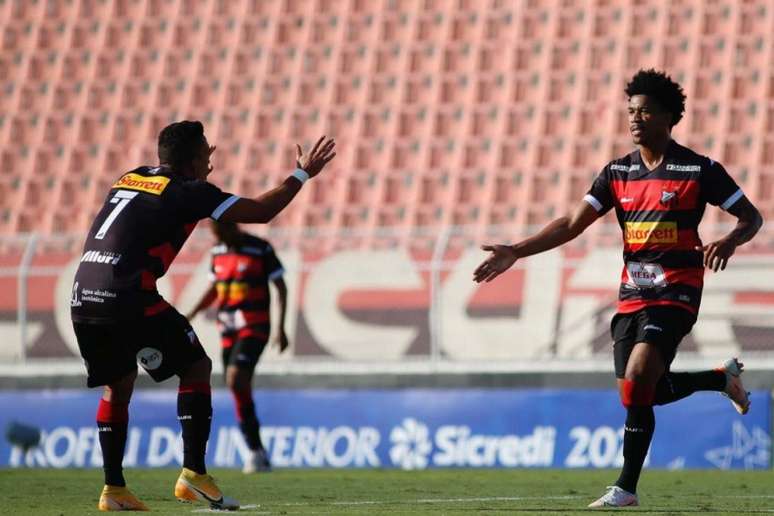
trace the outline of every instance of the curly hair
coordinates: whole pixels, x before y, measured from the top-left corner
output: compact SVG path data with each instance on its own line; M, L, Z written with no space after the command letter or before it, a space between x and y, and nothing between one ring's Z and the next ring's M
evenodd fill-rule
M198 149L198 145L204 141L204 134L202 122L197 121L183 121L173 123L167 126L159 133L158 142L158 155L161 162L169 164L173 166L184 166L192 162Z
M655 100L665 109L673 115L671 127L673 127L682 119L685 108L685 104L686 96L681 86L672 80L666 73L652 69L638 71L627 84L625 90L626 95L630 98L636 95L645 95Z

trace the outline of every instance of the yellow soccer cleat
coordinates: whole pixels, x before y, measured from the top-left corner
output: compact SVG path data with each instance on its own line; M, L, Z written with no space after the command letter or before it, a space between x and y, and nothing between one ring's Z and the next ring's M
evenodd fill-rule
M175 486L175 497L182 502L201 502L208 503L212 508L222 510L238 510L240 506L236 500L224 496L210 475L204 474L199 474L187 468L183 468Z
M105 485L102 491L97 508L101 511L149 511L148 507L134 496L126 487Z

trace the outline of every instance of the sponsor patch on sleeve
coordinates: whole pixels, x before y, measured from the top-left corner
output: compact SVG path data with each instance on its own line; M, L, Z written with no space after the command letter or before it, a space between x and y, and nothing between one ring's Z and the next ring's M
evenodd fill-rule
M127 173L112 185L112 188L119 188L140 191L160 196L170 181L170 178L163 176L155 176L149 177L134 173Z

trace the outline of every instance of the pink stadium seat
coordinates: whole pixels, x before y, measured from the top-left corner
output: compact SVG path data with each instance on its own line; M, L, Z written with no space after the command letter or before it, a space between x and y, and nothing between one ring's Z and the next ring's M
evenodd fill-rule
M308 109L295 109L292 115L289 135L295 141L310 140L316 138L325 133L325 121L322 117L317 109L310 110ZM330 134L338 134L331 131Z
M81 96L84 92L82 83L69 84L60 82L58 86L54 90L51 108L59 112L71 113L79 107Z
M422 137L428 132L430 125L430 118L427 114L427 110L423 108L408 109L401 112L398 117L396 132L397 137L402 138L417 138Z
M79 19L102 20L106 19L110 13L111 3L98 0L81 0L77 3L78 7L77 18ZM68 0L65 0L66 5L70 3Z
M61 54L55 50L50 51L45 50L41 51L31 52L28 55L29 63L26 76L27 81L31 81L42 82L54 80L57 75L57 69L56 64L61 57ZM14 57L8 56L13 66L19 65L23 63L22 54L18 53ZM11 68L11 73L13 73L13 68ZM16 75L8 75L10 77Z
M24 114L20 113L10 119L10 131L15 145L31 145L37 142L39 129L42 124L37 115L31 114Z
M185 16L184 18L178 19L172 34L172 46L182 51L191 50L191 41L197 41L203 28L203 23L201 18L193 16ZM202 2L193 2L193 4L205 5Z
M413 193L415 186L415 179L412 173L408 172L400 172L382 178L382 186L381 203L386 206L400 205L404 204L406 200L413 197Z
M46 112L51 98L51 90L49 82L38 82L27 81L22 89L18 98L18 110L25 112ZM12 109L14 96L12 89L0 98L6 100L4 107L9 111Z
M56 20L52 20L44 23L38 27L36 45L37 49L43 49L50 50L67 48L68 32L67 27L64 21Z

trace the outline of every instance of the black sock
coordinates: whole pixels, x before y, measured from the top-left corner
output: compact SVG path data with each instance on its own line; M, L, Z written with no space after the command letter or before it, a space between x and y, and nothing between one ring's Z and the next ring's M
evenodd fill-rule
M726 385L726 376L724 372L713 370L706 371L685 373L666 373L657 383L654 403L658 405L664 405L684 398L698 391L723 391Z
M124 455L127 436L128 422L111 422L97 421L98 432L100 444L103 456L103 465L105 484L113 486L125 486L126 484L123 474L122 465L122 460Z
M655 427L655 418L652 406L632 406L627 408L627 415L625 427L623 448L624 464L619 478L616 482L617 486L631 493L635 493L640 474L648 451Z
M260 450L264 449L260 435L260 424L253 409L251 416L250 414L244 415L242 420L239 424L242 433L248 446L252 450Z
M252 395L252 391L249 388L244 390L232 390L232 394L234 398L235 406L241 432L249 448L254 451L264 449L260 435L260 424L256 414L255 407Z
M100 445L103 456L103 468L106 485L122 487L126 485L122 469L122 464L127 437L128 419L128 402L107 401L102 397L99 402L96 417Z
M206 473L205 459L206 447L210 432L212 414L211 395L207 392L189 390L181 386L181 390L178 394L178 416L182 429L184 460L183 466L200 474Z

